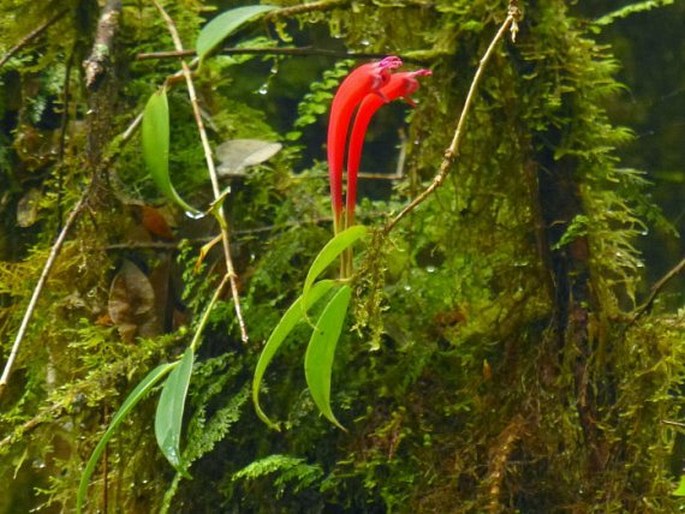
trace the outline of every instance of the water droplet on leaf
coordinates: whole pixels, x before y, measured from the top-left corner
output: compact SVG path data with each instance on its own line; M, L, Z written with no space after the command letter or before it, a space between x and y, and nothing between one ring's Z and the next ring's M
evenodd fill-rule
M194 220L198 220L203 218L207 215L205 213L199 212L186 211L184 214L187 217Z

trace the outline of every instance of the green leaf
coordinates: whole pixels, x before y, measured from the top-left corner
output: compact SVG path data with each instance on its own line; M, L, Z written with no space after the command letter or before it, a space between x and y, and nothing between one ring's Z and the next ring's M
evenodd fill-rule
M264 374L271 361L285 339L294 328L304 317L306 311L310 308L325 294L332 288L335 283L333 280L322 280L313 286L309 295L306 306L303 307L302 298L301 296L296 299L282 317L272 332L263 349L256 366L252 387L252 397L256 412L260 419L272 428L279 430L278 425L270 420L262 410L259 403L259 393Z
M321 313L311 337L305 356L305 378L314 402L325 417L339 428L345 430L335 417L330 407L330 396L332 369L337 343L340 337L351 296L351 288L347 285L343 285L334 295Z
M143 158L153 180L160 191L168 198L174 201L185 210L198 215L199 211L185 202L176 191L171 182L169 174L169 161L170 129L168 101L165 87L151 95L147 103L143 114L142 127L142 144Z
M257 15L279 8L278 6L266 5L251 5L232 9L221 14L213 19L203 27L198 36L196 43L196 51L198 58L202 61L210 51L211 51L227 37L234 32L242 25Z
M672 493L675 496L685 496L685 475L681 475L679 485L677 489Z
M76 510L78 514L82 512L83 505L87 492L88 484L96 466L109 441L115 433L118 426L122 423L129 413L163 377L178 365L178 362L163 364L150 371L129 395L124 401L119 409L114 415L107 429L99 441L90 457L82 474L78 490Z
M356 225L341 232L331 239L317 255L309 270L304 283L302 298L306 299L312 286L321 273L345 250L361 238L366 235L367 231L366 227L362 225Z
M181 466L180 440L185 402L192 372L194 357L193 348L189 347L181 359L178 366L169 377L165 384L160 396L155 417L155 433L158 444L163 454L175 469L181 473L185 472Z

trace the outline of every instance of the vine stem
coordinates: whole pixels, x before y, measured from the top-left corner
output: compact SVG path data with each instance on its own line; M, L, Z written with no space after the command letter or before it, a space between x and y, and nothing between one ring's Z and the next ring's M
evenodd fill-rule
M480 61L471 84L451 143L445 152L437 174L430 185L407 205L392 219L384 227L382 232L387 235L400 221L428 198L445 180L449 172L451 164L458 155L460 143L463 137L467 117L475 98L477 90L487 65L491 58L499 41L503 38L509 28L514 39L518 29L517 22L521 15L521 13L515 1L510 2L508 15L495 35Z
M216 169L211 149L202 117L190 68L185 61L181 59L182 71L185 78L189 96L202 145L206 163L215 199L219 199L221 195ZM245 344L249 340L245 323L243 317L239 295L237 279L230 250L230 238L228 226L225 220L223 206L219 204L216 211L221 233L228 279L229 279L236 317L239 325L242 340ZM153 0L154 4L159 11L166 23L174 44L176 51L182 52L184 48L175 24L158 0Z

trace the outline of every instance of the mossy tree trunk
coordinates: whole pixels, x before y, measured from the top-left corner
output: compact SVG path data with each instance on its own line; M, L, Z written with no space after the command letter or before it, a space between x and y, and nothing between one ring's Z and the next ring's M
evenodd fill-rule
M194 480L175 474L156 449L152 426L154 399L142 403L110 446L89 491L89 511L132 512L503 512L677 512L679 501L671 495L681 464L674 449L682 403L685 322L682 313L638 309L643 264L634 244L644 227L646 185L638 173L621 168L615 151L630 139L629 131L611 125L604 106L620 88L610 50L592 40L595 27L561 0L519 2L525 11L516 40L501 41L485 70L459 151L442 186L388 232L381 227L436 177L478 63L510 6L507 1L439 1L435 3L321 2L271 14L235 38L262 53L207 58L195 78L213 144L244 138L284 141L284 150L268 163L232 179L227 211L250 344L243 344L230 297L221 298L213 310L194 369L182 446ZM82 467L110 418L137 381L158 363L177 359L222 276L221 259L211 253L198 265L199 248L219 231L208 219L192 220L163 201L147 176L138 147L120 136L149 97L178 67L175 59L136 60L135 54L172 48L164 22L151 4L74 2L55 20L32 3L16 1L0 8L3 52L49 19L41 34L26 39L0 72L3 82L2 180L8 189L5 214L26 213L25 198L35 188L38 202L30 224L4 223L3 241L20 241L1 265L3 356L7 354L64 212L78 201L85 183L95 182L46 285L0 404L0 474L15 492L0 501L0 512L22 512L44 503L49 512L71 512ZM260 345L299 290L309 263L329 237L326 184L318 172L330 95L349 65L339 57L343 46L351 51L401 55L410 66L430 66L433 76L422 80L418 106L411 113L393 105L380 111L370 133L364 164L370 172L391 172L400 145L403 178L392 188L363 185L358 221L379 230L357 261L353 316L336 352L333 407L348 432L339 431L317 415L301 376L302 331L269 371L264 405L289 428L277 434L258 422L247 396ZM171 164L176 188L198 206L210 203L199 140L185 93L169 80L172 115ZM205 2L163 2L188 47L202 25ZM12 25L13 9L31 4L28 21ZM291 46L288 37L315 47L280 53L272 45ZM86 59L84 73L70 73L65 61Z

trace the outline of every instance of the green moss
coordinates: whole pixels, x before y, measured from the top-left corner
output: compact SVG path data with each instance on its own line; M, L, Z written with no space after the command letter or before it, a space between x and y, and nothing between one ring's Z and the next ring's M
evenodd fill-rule
M196 80L212 144L243 137L298 142L241 178L233 179L226 205L243 308L251 342L242 344L230 296L219 300L208 321L193 374L182 446L194 480L177 477L157 451L151 431L155 400L143 401L111 444L89 492L90 510L103 509L105 487L111 512L399 512L676 512L679 504L670 494L683 465L681 425L685 320L682 312L657 312L633 319L645 264L635 246L638 236L662 217L646 195L649 185L640 173L622 168L615 150L632 139L630 131L612 125L604 108L621 87L614 78L619 67L608 48L593 41L586 22L560 0L527 1L517 43L502 40L489 64L468 121L460 152L443 186L387 235L376 229L371 242L357 257L353 327L339 342L333 376L333 406L349 432L339 431L317 416L300 368L307 330L295 331L265 376L264 405L288 426L282 434L269 431L253 414L247 393L261 344L300 289L309 263L330 236L321 129L331 93L350 61L322 58L281 57L274 73L274 58L209 58ZM218 230L210 220L192 221L170 210L178 237L173 241L153 240L133 206L157 204L159 197L143 168L135 139L119 154L113 141L102 153L116 158L98 196L69 237L37 308L10 384L0 400L0 479L13 482L12 492L0 501L0 512L19 512L45 504L55 511L71 511L82 466L123 398L156 363L175 359L185 348L223 273L220 251L214 250L196 270L198 250ZM419 58L434 71L417 92L418 105L402 123L408 141L403 181L364 202L359 218L377 229L433 180L449 142L476 66L506 13L507 2L459 1L339 4L279 22L279 31L297 42ZM73 27L97 18L67 16L55 30L66 27L63 38L47 38L43 54L33 45L12 62L22 89L39 88L18 107L2 102L4 113L22 121L1 137L12 143L1 156L9 192L0 207L11 215L28 186L42 189L39 222L28 230L6 221L1 240L18 243L0 265L0 318L5 356L64 214L92 174L84 148L91 135L79 128L69 133L62 160L27 161L32 135L59 142L60 129L35 128L50 109L49 97L64 94L64 50L85 53ZM107 132L121 131L160 83L177 68L177 61L134 61L130 55L172 47L166 28L150 5L127 5L116 59L122 73L111 109L117 114ZM154 286L165 333L125 342L107 317L111 280L123 259L134 261ZM173 120L171 162L175 185L199 206L211 197L193 116L182 87L170 92ZM191 44L204 13L204 2L189 1L169 7L187 46ZM43 12L31 3L31 24L12 26L8 16L21 2L1 7L3 49L26 33ZM88 105L73 73L69 120L82 123ZM256 23L239 36L253 45L275 46ZM253 95L252 86L269 82L269 95ZM385 129L372 124L371 137L382 138Z

